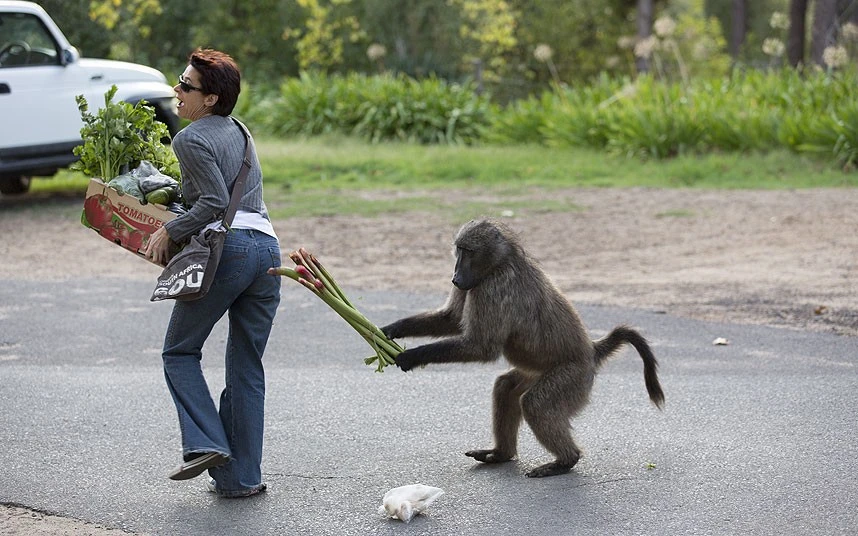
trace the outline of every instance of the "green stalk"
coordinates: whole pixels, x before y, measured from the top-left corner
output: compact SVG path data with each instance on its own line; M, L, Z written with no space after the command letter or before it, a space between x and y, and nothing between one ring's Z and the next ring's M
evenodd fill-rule
M371 361L364 360L370 365L376 358L380 361L377 369L379 373L383 367L395 363L395 356L402 352L403 348L396 342L386 337L382 331L348 302L340 292L335 294L331 287L338 289L335 283L329 286L323 278L319 278L323 284L323 289L319 289L311 282L303 278L292 268L282 267L273 268L268 272L274 275L286 276L296 281L315 294L330 307L367 341L377 354ZM308 266L305 259L304 267L317 275L322 275L320 270L314 270L315 264ZM328 280L332 281L328 273Z
M330 292L326 293L320 293L311 283L307 282L306 287L310 288L343 318L353 326L359 326L377 338L382 345L391 353L396 355L404 350L399 345L386 337L380 329L354 308L335 298Z
M296 252L300 260L302 265L313 273L316 278L322 281L325 288L330 289L335 295L339 299L349 306L353 306L332 277L317 260L313 255L302 248Z
M318 270L320 277L327 287L329 283L333 288L334 292L348 305L354 307L349 301L344 293L334 279L321 263L311 254L310 256L310 260Z

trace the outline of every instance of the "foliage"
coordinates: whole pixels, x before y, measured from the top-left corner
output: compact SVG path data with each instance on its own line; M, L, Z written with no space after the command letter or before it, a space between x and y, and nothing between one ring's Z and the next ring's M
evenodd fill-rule
M629 36L634 32L635 0L545 0L537 3L520 0L321 0L236 2L229 0L101 0L82 4L47 0L43 2L65 31L81 40L92 34L114 43L110 55L154 65L174 76L194 46L213 46L231 52L243 67L245 89L236 112L262 131L281 136L331 134L355 135L371 141L400 140L440 144L535 143L557 148L588 147L650 158L669 158L686 154L787 150L830 160L851 169L855 161L854 106L857 77L852 66L827 72L780 70L758 72L747 68L760 57L760 41L773 37L772 10L786 11L788 0L748 1L749 29L744 64L730 72L724 42L731 0L678 0L655 2L659 16L675 24L671 33L656 29L652 76L636 77ZM466 58L480 56L498 78L487 81L488 95L475 97L476 85L468 81L473 71ZM369 43L383 46L384 54L367 57ZM88 6L103 26L88 20ZM300 61L321 72L300 71ZM551 51L548 62L535 50ZM841 39L847 35L845 26L836 30Z
M646 38L637 42L630 51L636 57L645 58L650 66L650 74L664 80L680 80L686 85L691 78L701 76L709 78L723 76L729 71L731 61L726 52L726 44L719 21L714 17L708 17L703 10L703 0L678 0L661 13L653 23L652 34Z
M552 112L555 101L553 93L545 92L539 97L533 96L515 101L504 108L498 105L493 105L490 117L491 122L486 132L486 141L492 143L499 144L542 143L544 134L543 129Z
M297 72L298 64L296 51L293 40L287 40L283 29L297 21L303 20L302 9L294 2L284 2L280 0L254 0L250 2L241 2L229 0L173 0L163 3L165 10L170 9L173 20L159 22L165 30L161 43L176 44L177 52L173 57L182 63L177 73L184 69L189 51L199 46L214 48L228 52L236 59L242 70L243 79L259 84L276 84L284 74Z
M519 16L517 37L518 46L509 62L518 68L511 72L503 88L503 95L518 96L539 91L555 79L546 64L538 60L534 54L537 47L542 44L549 46L553 52L552 59L561 82L570 86L588 82L604 72L617 74L633 74L633 63L623 63L621 56L623 52L618 44L622 36L634 33L634 1L622 0L580 0L572 3L567 0L544 0L537 2L519 0L515 2Z
M462 22L459 31L466 43L475 43L463 54L462 61L466 64L471 64L477 60L486 65L484 75L490 82L506 72L507 66L505 55L518 43L515 34L518 15L505 0L447 0L449 4L456 7L460 10Z
M446 1L404 0L352 0L359 6L361 26L366 32L369 41L384 46L385 53L382 59L371 62L365 48L355 50L345 49L347 70L363 72L382 70L405 74L420 79L432 73L447 80L460 80L462 76L473 72L472 66L463 64L461 56L466 44L458 32L461 23L459 10L451 9Z
M239 61L245 78L254 85L277 85L284 76L294 77L311 67L330 73L377 73L379 68L420 78L433 75L454 83L473 77L475 70L469 59L480 57L487 70L485 83L496 102L507 102L538 93L556 82L547 64L533 58L536 47L547 44L553 51L552 63L561 82L570 86L588 82L603 72L616 76L634 76L634 56L618 42L635 34L635 0L541 0L537 2L514 0L303 0L299 2L210 0L98 0L91 2L41 1L75 45L88 55L130 60L153 66L172 77L183 68L189 52L198 46L225 49ZM696 61L693 51L715 41L714 26L703 15L699 0L655 0L655 8L680 20L684 12L689 18L688 30L701 37L681 53L691 72L713 73L708 63ZM772 7L787 0L756 0L747 4L752 32L764 31ZM730 0L706 0L706 14L717 13L723 18ZM368 60L367 47L377 42L387 50L383 62ZM759 41L749 38L747 46L759 48ZM713 70L722 71L723 61Z
M307 17L303 28L287 28L283 34L287 39L292 38L297 40L298 63L301 69L319 68L326 70L343 62L344 42L359 42L363 37L357 17L342 13L352 0L296 0L297 4L306 11Z
M109 31L114 31L123 38L112 41L110 52L111 57L122 60L131 61L136 61L138 55L135 52L137 43L143 43L152 37L152 22L162 15L162 9L159 0L126 0L119 2L112 0L91 0L89 4L90 8L89 14L91 19L97 22Z
M327 133L339 133L357 136L375 142L394 140L423 143L469 144L478 140L487 121L488 109L488 98L478 96L471 85L450 84L434 77L418 80L403 76L383 75L371 77L355 74L343 76L304 72L299 79L290 79L283 83L277 96L270 98L253 111L254 117L264 130L279 135L317 135Z
M843 167L844 169L855 170L858 166L858 102L852 101L837 112L832 114L831 119L831 130L836 137L834 144L831 148L833 155Z
M78 48L81 54L90 57L107 57L110 52L111 40L115 38L110 31L89 17L89 2L69 2L65 0L41 0L39 3L57 23L72 45Z
M620 100L613 104L614 110L611 119L607 124L607 148L629 156L664 158L687 154L697 149L704 134L704 128L690 99L684 97L682 88L679 84L667 85L663 84L650 77L639 77L636 84L636 93L632 98Z
M112 100L118 88L114 85L105 94L104 107L97 111L97 115L90 114L88 103L83 95L77 95L76 100L84 125L81 130L82 144L74 147L74 154L81 159L73 164L70 169L81 172L90 177L100 177L106 182L120 174L124 169L136 167L143 159L149 161L163 173L178 179L179 173L177 160L171 149L160 141L169 138L169 132L166 125L156 120L154 109L141 100L134 105L124 102L114 103Z
M768 59L762 51L763 40L771 36L770 18L773 12L787 13L789 0L754 0L745 2L745 8L747 20L747 33L737 61L740 65L765 66ZM706 13L717 18L725 36L730 32L733 0L705 0L704 7ZM785 39L785 34L780 36Z
M824 157L851 166L856 160L855 116L858 99L858 69L845 69L834 74L812 70L805 73L791 70L737 72L730 78L694 78L687 84L657 80L653 77L640 77L634 81L603 77L589 86L565 90L520 102L494 113L487 139L509 144L519 140L542 143L554 147L588 147L649 158L665 158L684 154L714 151L769 151L781 148Z
M709 78L722 76L728 74L731 64L731 60L727 52L727 45L723 29L718 19L706 13L703 0L685 0L675 3L683 7L676 10L677 30L675 37L677 47L687 69L688 76L694 78L702 77Z

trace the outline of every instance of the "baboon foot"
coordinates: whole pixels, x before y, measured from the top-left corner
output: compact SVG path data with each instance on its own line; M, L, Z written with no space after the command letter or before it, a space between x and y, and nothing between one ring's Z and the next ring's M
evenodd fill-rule
M466 456L471 457L483 463L503 463L511 460L512 456L503 453L495 449L489 449L487 450L472 450L465 453Z
M575 464L562 463L555 461L540 466L526 473L526 476L530 478L539 478L559 475L568 473Z

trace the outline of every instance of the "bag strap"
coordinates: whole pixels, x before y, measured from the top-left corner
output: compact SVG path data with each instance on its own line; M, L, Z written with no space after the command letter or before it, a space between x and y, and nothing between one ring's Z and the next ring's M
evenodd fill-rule
M237 211L239 201L243 194L247 176L251 166L251 145L249 140L250 136L243 124L231 116L231 118L240 128L245 138L245 153L241 168L235 182L231 195L231 199L223 218L223 223L226 227L230 226Z

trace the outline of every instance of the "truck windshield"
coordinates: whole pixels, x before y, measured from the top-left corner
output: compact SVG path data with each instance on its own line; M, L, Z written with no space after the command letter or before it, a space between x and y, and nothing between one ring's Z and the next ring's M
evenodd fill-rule
M56 43L47 29L38 18L30 14L14 13L0 13L0 69L5 68L44 65L59 65L60 56Z

